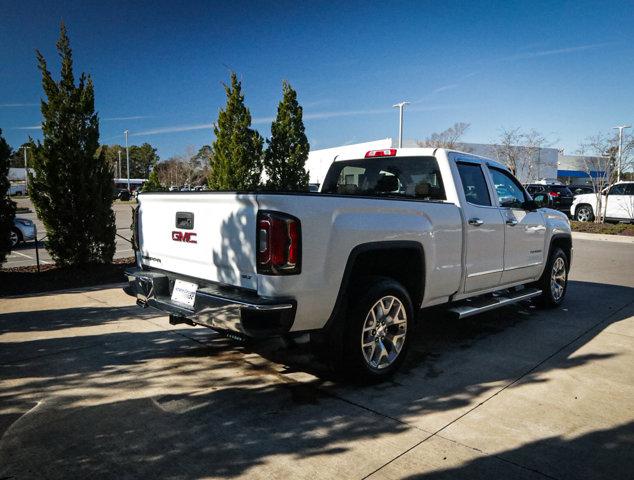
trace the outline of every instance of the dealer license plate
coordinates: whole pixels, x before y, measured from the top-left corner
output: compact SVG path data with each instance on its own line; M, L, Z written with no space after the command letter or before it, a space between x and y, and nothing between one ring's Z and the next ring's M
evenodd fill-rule
M195 306L194 305L195 299L198 286L196 284L187 282L180 280L175 280L175 281L171 297L171 301L191 307Z

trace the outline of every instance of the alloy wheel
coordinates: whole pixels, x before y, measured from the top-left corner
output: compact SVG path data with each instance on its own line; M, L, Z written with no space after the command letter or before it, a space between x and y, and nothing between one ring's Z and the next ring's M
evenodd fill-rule
M588 222L590 221L591 213L588 207L582 207L578 210L577 215L577 220L583 222Z
M16 232L12 230L10 233L10 243L12 248L16 246L19 242L19 238L17 233Z
M370 367L377 369L383 369L393 364L403 349L407 332L407 313L403 304L396 296L388 295L383 297L374 304L366 315L361 336L361 345L365 360Z
M552 267L551 274L551 283L550 283L552 298L557 302L562 298L564 293L567 279L567 274L565 266L565 260L561 257L557 257L554 262Z

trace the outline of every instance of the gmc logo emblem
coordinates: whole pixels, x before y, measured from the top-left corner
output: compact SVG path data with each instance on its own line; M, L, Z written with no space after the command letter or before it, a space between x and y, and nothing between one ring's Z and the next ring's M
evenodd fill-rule
M195 238L197 234L193 232L189 232L173 231L172 234L172 239L173 241L197 244L197 242Z

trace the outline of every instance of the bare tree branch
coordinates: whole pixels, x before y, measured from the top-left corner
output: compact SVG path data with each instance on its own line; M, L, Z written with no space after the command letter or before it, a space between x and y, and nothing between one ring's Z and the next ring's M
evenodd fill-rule
M604 223L607 206L607 195L604 203L602 192L613 183L616 179L618 144L619 140L617 134L600 132L592 136L587 137L577 150L580 155L591 155L584 157L584 168L591 180L596 194L597 202L597 215L595 215L595 222L600 223ZM626 143L624 140L623 159L629 158L632 141L630 137ZM625 146L629 146L627 152Z
M424 140L416 143L421 147L443 148L456 149L467 151L465 145L460 142L461 139L469 128L471 124L462 122L458 122L451 127L439 133L433 133Z

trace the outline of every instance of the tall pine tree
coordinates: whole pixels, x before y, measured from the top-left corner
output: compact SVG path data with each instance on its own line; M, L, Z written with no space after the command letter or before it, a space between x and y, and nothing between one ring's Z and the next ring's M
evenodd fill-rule
M72 53L65 27L62 23L57 47L61 60L60 82L56 82L49 71L44 56L37 50L37 56L43 87L47 100L41 100L43 142L34 155L34 175L29 176L29 191L39 217L43 221L48 235L47 248L55 261L61 265L81 265L89 263L105 263L111 261L115 250L115 220L112 208L112 172L102 153L97 154L99 143L99 120L94 108L94 87L90 77L82 73L76 86L73 71Z
M16 205L9 197L10 182L8 178L9 168L9 160L13 151L2 135L2 131L0 128L0 266L6 259L6 254L11 250L10 235L11 230L13 227L13 220L15 216L15 211Z
M302 118L304 109L298 104L296 91L284 80L283 85L283 97L278 106L277 116L271 126L271 138L267 140L268 146L264 156L264 165L268 179L266 186L269 190L282 191L297 191L308 190L309 175L305 168L305 164L308 157L309 147Z
M148 179L143 185L140 192L160 192L166 190L161 184L158 175L158 171L154 168L149 175Z
M220 110L218 120L214 125L214 133L216 138L212 145L213 151L213 156L211 160L211 172L208 183L211 190L250 190L255 189L259 186L262 169L262 159L263 139L258 132L250 128L251 124L251 114L244 104L244 97L240 83L234 71L231 75L231 84L225 86L227 98L227 103L224 110Z

